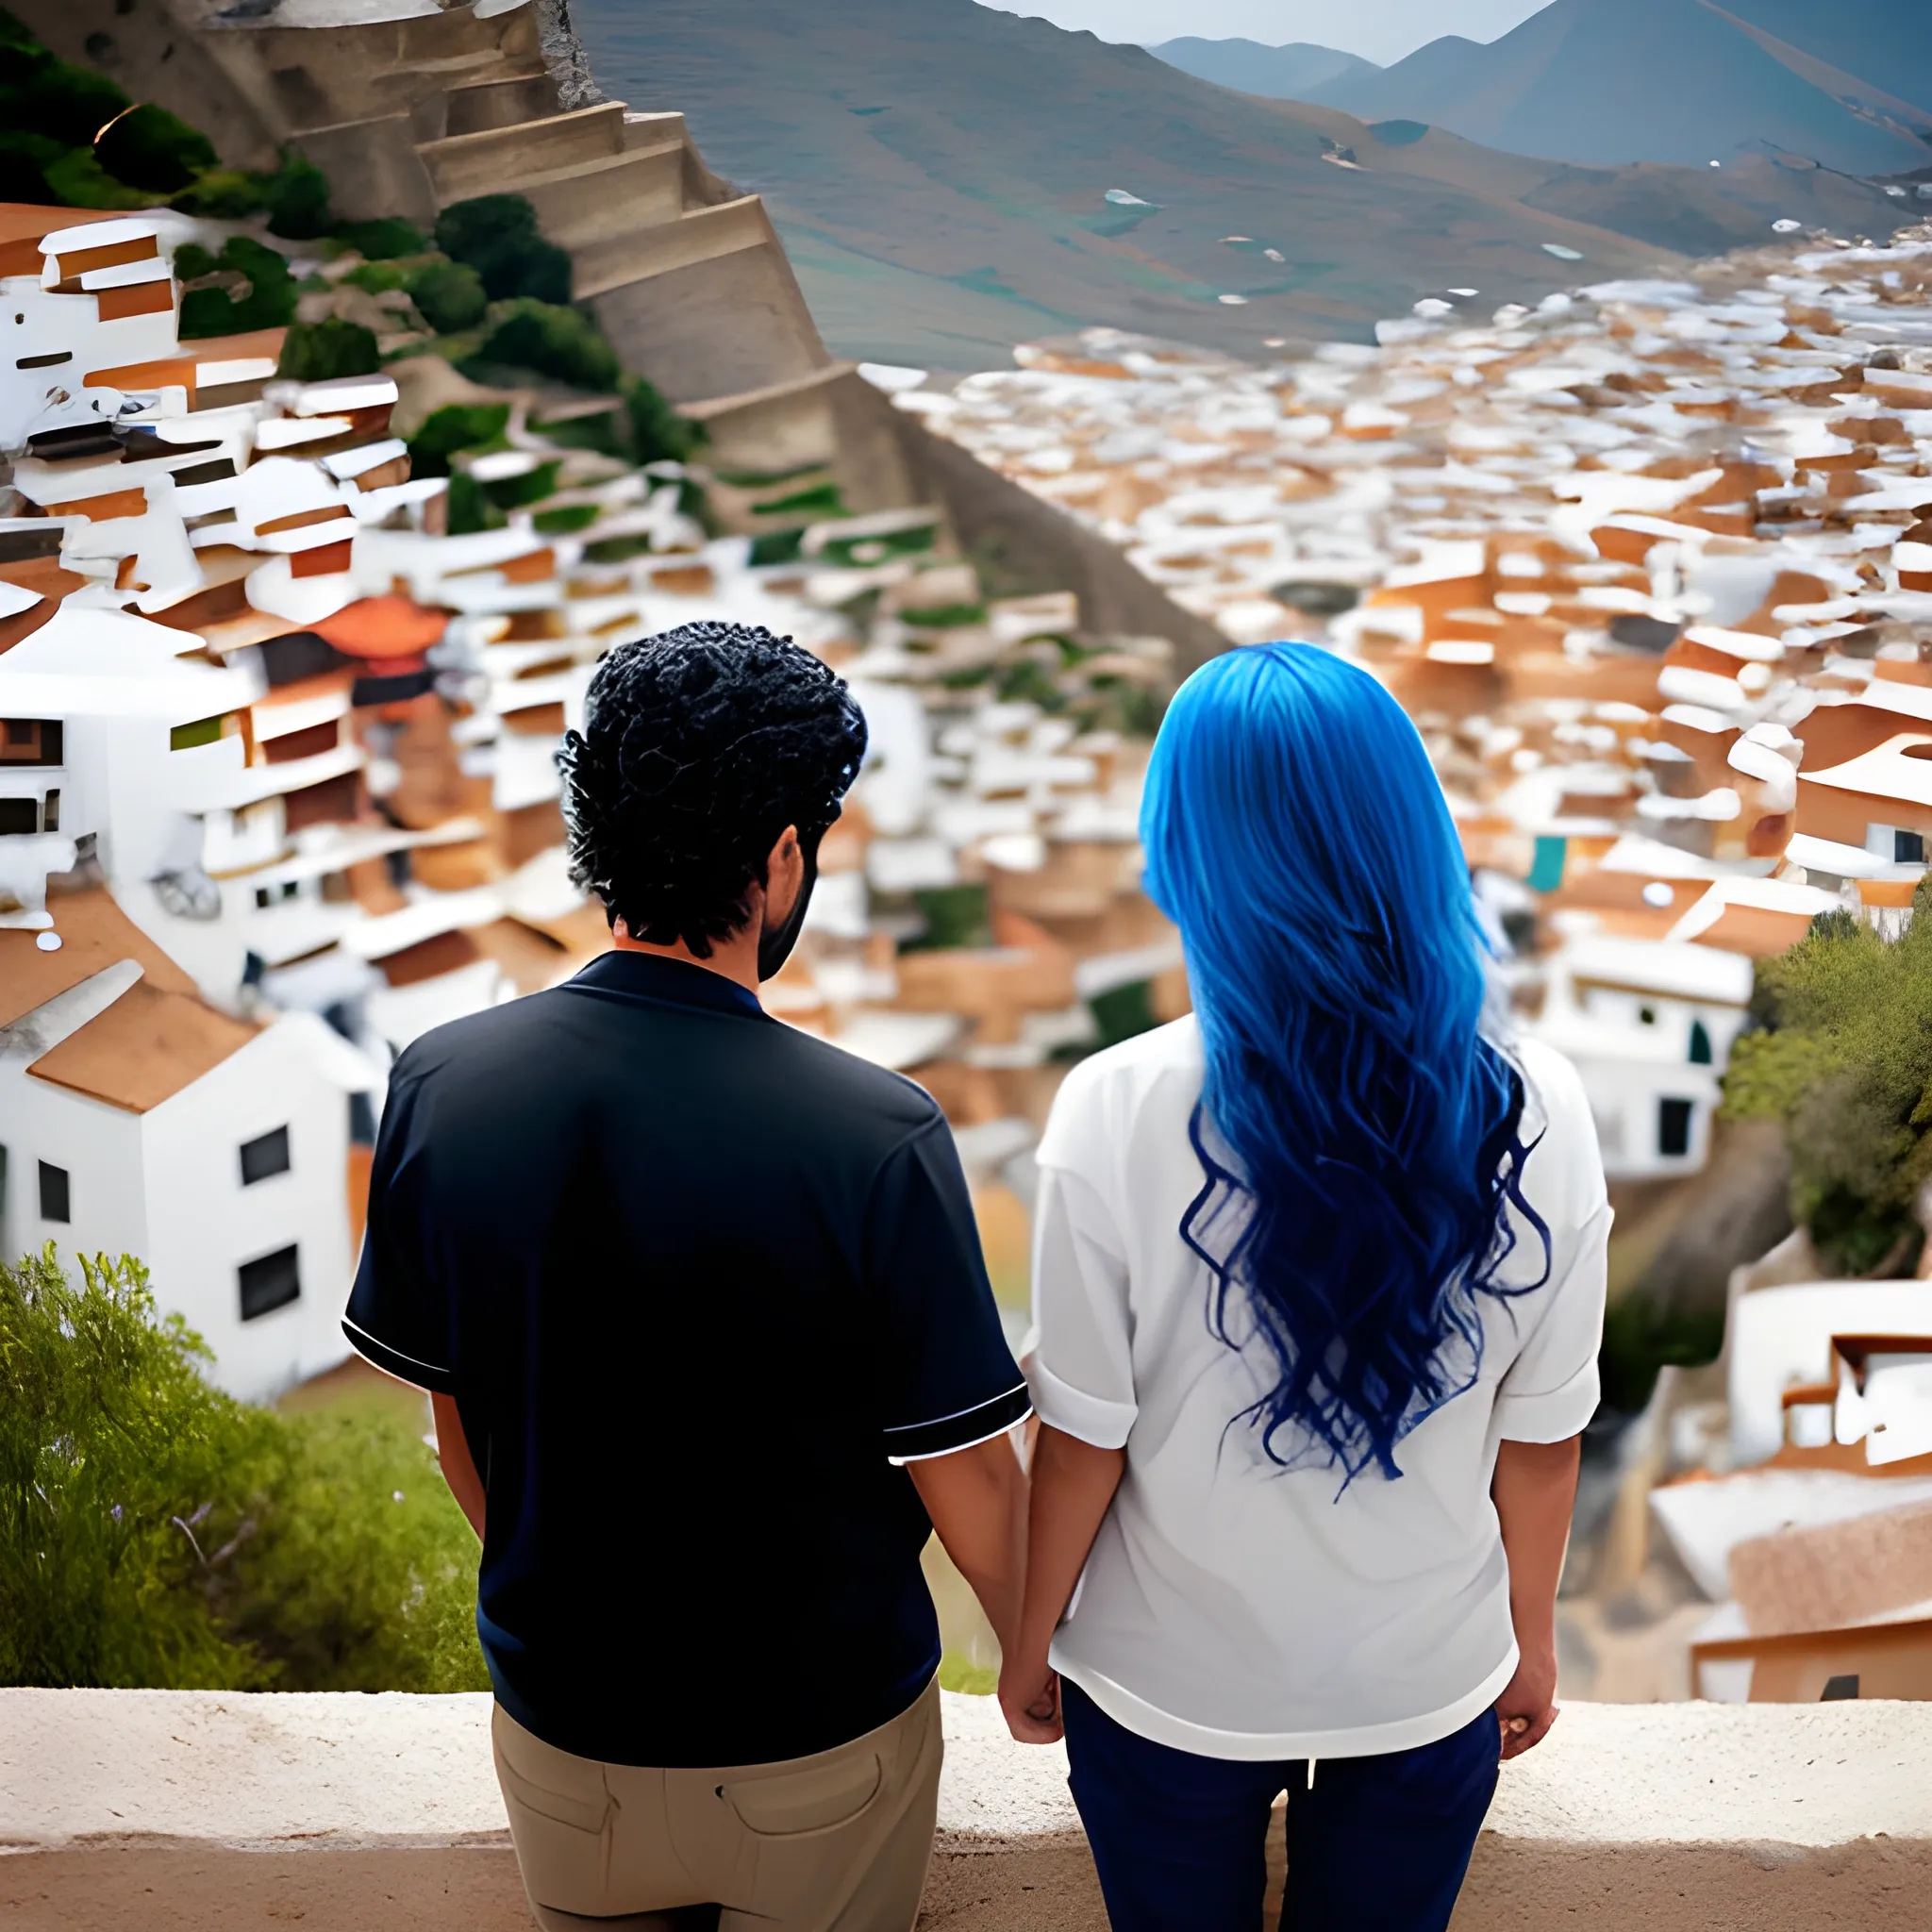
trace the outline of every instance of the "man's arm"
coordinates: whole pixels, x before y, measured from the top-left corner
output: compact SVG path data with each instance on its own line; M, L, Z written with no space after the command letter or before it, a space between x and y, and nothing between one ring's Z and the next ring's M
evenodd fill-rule
M431 1398L439 1453L443 1477L455 1500L480 1541L485 1533L486 1491L468 1444L455 1397L432 1391Z
M1010 1431L957 1452L910 1461L906 1466L943 1547L978 1598L1004 1653L1013 1640L1018 1624L1025 1553L1027 1478Z
M1554 1611L1574 1503L1580 1457L1580 1436L1551 1443L1505 1441L1500 1445L1491 1493L1499 1518L1508 1568L1511 1615L1520 1658L1518 1669L1495 1706L1502 1727L1502 1756L1506 1760L1530 1749L1545 1736L1556 1719L1557 1667Z
M1005 1646L999 1693L1011 1734L1021 1741L1051 1742L1062 1736L1058 1682L1048 1661L1048 1648L1125 1467L1125 1450L1098 1448L1048 1424L1041 1424L1035 1447L1024 1592L1016 1642Z

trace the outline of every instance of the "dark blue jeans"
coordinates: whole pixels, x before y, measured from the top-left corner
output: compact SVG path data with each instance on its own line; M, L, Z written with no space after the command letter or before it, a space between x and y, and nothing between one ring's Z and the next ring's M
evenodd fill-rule
M1062 1678L1061 1690L1073 1794L1090 1840L1113 1932L1258 1932L1263 1908L1267 1832L1274 1800L1287 1790L1288 1876L1281 1932L1441 1932L1448 1924L1475 1840L1496 1786L1500 1748L1499 1723L1491 1709L1438 1743L1382 1756L1318 1760L1312 1790L1304 1761L1241 1762L1198 1756L1148 1740L1116 1724L1074 1684Z

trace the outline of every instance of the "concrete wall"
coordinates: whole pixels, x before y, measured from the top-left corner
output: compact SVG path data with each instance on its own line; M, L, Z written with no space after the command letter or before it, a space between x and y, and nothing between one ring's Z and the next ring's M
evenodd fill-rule
M1165 637L1175 646L1174 671L1180 677L1227 647L1227 641L1209 623L1181 608L1131 565L1120 549L1053 506L1011 482L873 391L873 408L889 421L919 501L943 503L961 545L998 593L1013 591L1074 590L1079 598L1083 629L1098 632Z
M369 1932L509 1932L528 1927L489 1760L488 1699L17 1690L0 1697L0 1924L19 1932L235 1932L294 1920ZM1932 1706L1853 1702L1804 1707L1571 1706L1545 1745L1506 1772L1456 1920L1457 1932L1713 1932L1924 1931L1932 1886ZM940 1834L920 1925L929 1932L1102 1932L1105 1922L1058 1752L1011 1744L990 1700L948 1696Z

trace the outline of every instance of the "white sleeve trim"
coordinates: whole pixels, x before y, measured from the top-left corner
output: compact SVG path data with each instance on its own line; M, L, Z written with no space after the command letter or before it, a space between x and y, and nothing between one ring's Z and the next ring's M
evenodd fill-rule
M970 1441L916 1455L888 1457L889 1465L895 1467L904 1467L964 1453L1023 1426L1034 1412L1030 1407L1018 1419Z
M1502 1392L1495 1407L1502 1439L1533 1443L1557 1443L1582 1432L1594 1414L1600 1399L1600 1382L1597 1363L1592 1357L1557 1390L1537 1393Z
M1041 1422L1093 1447L1113 1451L1125 1446L1138 1414L1138 1405L1106 1400L1077 1390L1058 1377L1036 1357L1027 1372L1034 1407Z

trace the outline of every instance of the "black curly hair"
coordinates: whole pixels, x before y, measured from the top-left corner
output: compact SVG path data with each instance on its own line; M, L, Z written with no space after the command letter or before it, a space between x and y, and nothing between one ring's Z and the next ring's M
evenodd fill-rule
M622 916L631 936L653 944L685 943L699 958L743 927L750 887L763 884L769 852L787 825L796 826L808 855L839 814L843 795L858 774L868 742L864 717L843 683L818 657L764 628L704 620L615 647L600 664L589 688L584 732L567 732L558 757L572 880L601 898L611 922Z

